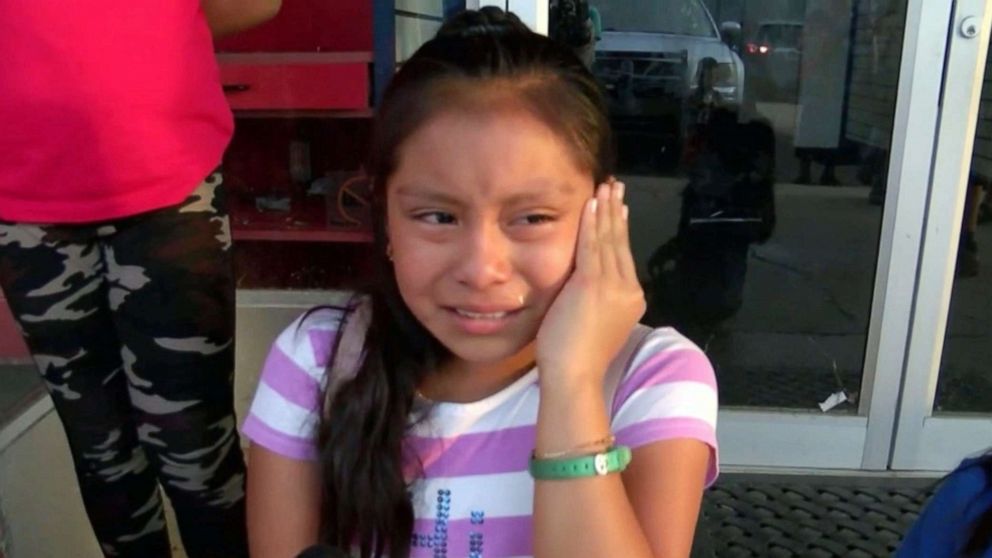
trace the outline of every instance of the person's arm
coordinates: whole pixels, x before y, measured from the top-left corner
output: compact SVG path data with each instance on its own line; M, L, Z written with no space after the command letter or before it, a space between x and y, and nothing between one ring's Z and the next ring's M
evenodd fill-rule
M650 444L634 450L631 463L622 475L623 483L639 524L642 528L655 557L688 557L691 550L704 489L704 481L711 457L711 449L701 441L693 439L676 439Z
M321 493L319 466L317 462L289 459L254 443L249 446L247 482L247 521L250 555L254 558L291 558L306 548L318 542Z
M696 439L676 439L652 443L634 450L630 465L623 474L558 481L536 481L535 502L535 558L619 556L630 558L687 558L690 552L711 454L708 445ZM601 391L590 390L586 393L551 401L542 396L538 426L538 452L543 446L552 451L580 445L608 430L609 425Z
M611 423L603 394L603 377L611 359L615 356L646 307L630 249L622 184L598 188L595 203L587 204L578 236L574 272L556 298L542 324L537 339L537 359L541 392L537 423L536 454L551 454L583 446L610 434ZM704 442L677 436L638 447L626 473L562 480L535 480L534 539L535 558L577 558L611 556L630 558L688 558L711 452Z
M281 7L281 0L201 0L201 5L212 33L215 38L221 37L251 28L272 19L279 11Z

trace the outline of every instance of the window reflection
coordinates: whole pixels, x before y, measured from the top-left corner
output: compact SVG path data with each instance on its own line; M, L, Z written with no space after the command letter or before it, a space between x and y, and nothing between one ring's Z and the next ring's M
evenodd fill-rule
M607 0L594 3L594 7L599 10L601 19L606 22L603 30L611 32L637 32L704 37L717 37L707 9L700 0L661 0L652 2L634 3L627 0Z
M973 153L965 198L951 303L934 409L937 412L992 412L992 376L989 372L988 362L992 361L992 284L989 280L989 264L980 257L981 251L985 254L992 243L992 204L988 195L992 179L992 59L986 65L984 85L982 91Z
M649 302L646 322L674 325L706 349L718 370L723 404L818 409L819 403L840 392L845 400L830 412L855 412L861 378L878 245L905 13L905 0L651 0L643 2L551 0L550 35L570 45L588 63L605 91L618 142L620 171L630 190L633 247Z
M799 90L799 78L804 24L800 21L771 21L760 23L756 32L746 44L743 53L747 70L747 78L748 84L759 98L778 101L796 103Z

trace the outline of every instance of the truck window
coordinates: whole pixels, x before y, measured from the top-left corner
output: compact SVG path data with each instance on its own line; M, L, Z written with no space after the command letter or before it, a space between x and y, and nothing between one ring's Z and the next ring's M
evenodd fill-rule
M607 0L589 3L599 10L604 31L661 33L705 37L717 37L714 25L705 7L697 0L650 0L646 2L633 2L629 0Z

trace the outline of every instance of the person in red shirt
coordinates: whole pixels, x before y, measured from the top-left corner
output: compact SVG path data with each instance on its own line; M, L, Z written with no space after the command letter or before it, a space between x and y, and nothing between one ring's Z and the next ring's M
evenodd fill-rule
M219 163L233 131L233 118L222 92L211 37L247 28L276 15L280 0L170 0L61 2L57 0L0 0L0 217L0 283L65 427L85 508L105 556L171 557L159 486L167 494L176 513L182 541L189 557L247 557L244 522L244 462L237 434L232 395L234 303L230 230Z

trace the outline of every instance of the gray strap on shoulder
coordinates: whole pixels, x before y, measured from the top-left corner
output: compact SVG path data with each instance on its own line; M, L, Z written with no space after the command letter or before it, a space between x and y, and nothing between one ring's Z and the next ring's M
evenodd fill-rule
M633 329L626 342L611 363L604 378L604 395L607 412L611 414L611 419L614 401L619 384L624 377L635 356L648 335L654 329L638 323Z

